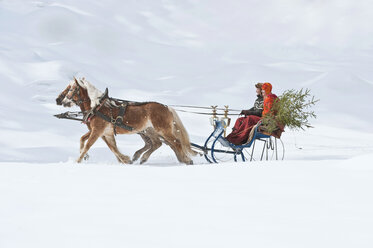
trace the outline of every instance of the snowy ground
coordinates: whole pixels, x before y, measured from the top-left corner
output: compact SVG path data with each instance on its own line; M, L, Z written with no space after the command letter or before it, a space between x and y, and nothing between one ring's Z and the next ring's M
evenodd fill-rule
M124 247L276 247L371 247L373 243L371 228L373 221L373 201L371 195L373 171L371 164L373 157L372 134L346 129L339 129L320 126L306 132L284 133L286 153L285 160L243 163L207 164L203 158L196 157L194 167L179 164L169 148L164 146L154 153L146 165L120 165L101 141L92 149L89 161L79 165L73 162L77 154L77 137L66 138L58 147L49 147L48 143L41 147L16 149L27 154L33 149L34 156L28 158L30 162L0 162L0 193L1 197L0 212L0 247ZM131 155L141 143L136 136L118 137L120 149ZM28 143L33 144L37 139L28 138ZM42 156L45 162L35 162ZM55 154L56 149L65 153ZM62 162L46 162L54 159ZM70 138L74 138L69 148Z
M373 187L371 162L373 158L372 106L373 82L373 40L371 24L373 20L373 4L367 0L296 1L288 0L241 1L191 0L178 1L162 0L147 1L29 0L0 0L0 247L215 247L372 247L373 203L370 191ZM78 165L73 162L78 157L78 141L87 128L79 122L55 119L52 115L68 110L55 105L55 98L74 76L84 76L101 90L109 88L110 96L138 101L157 101L167 104L200 105L227 105L235 109L249 108L255 100L253 84L267 80L273 84L275 93L279 95L286 89L307 87L321 100L315 108L318 118L312 122L315 128L302 132L287 131L281 136L286 148L285 160L277 162L230 163L210 165L200 157L194 158L195 166L180 165L169 147L163 146L152 155L146 164L120 165L101 140L91 148L89 161ZM207 117L179 112L193 142L202 144L212 130ZM144 144L139 136L117 136L120 151L130 156Z
M7 247L249 247L371 247L373 240L371 233L373 201L371 197L373 170L370 164L373 156L364 156L349 160L301 161L241 164L178 166L122 166L110 164L98 164L78 166L72 163L36 164L24 163L0 164L0 192L2 196L0 235L0 247Z

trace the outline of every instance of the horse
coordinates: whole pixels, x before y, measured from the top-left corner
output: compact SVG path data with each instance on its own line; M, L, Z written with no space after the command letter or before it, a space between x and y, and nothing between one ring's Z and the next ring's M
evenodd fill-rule
M80 138L80 155L76 161L79 163L84 159L91 146L101 137L115 155L118 161L125 164L130 164L141 156L141 164L146 162L151 154L164 143L171 147L175 154L179 162L191 165L194 161L189 157L197 154L192 150L187 132L179 117L174 109L158 102L145 102L141 103L124 101L108 97L107 90L104 94L100 91L84 78L78 79L74 78L60 94L56 99L57 105L62 105L66 107L78 106L85 115L84 119L88 127L89 131ZM145 143L145 146L136 152L131 161L130 157L122 154L117 147L115 137L116 134L139 134Z

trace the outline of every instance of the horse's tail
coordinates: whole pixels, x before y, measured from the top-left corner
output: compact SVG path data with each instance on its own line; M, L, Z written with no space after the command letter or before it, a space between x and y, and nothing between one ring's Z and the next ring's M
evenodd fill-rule
M173 108L169 107L168 107L171 112L173 116L174 125L173 126L173 134L180 140L182 148L185 154L194 156L198 154L198 153L192 150L189 138L189 136L185 128L176 112Z

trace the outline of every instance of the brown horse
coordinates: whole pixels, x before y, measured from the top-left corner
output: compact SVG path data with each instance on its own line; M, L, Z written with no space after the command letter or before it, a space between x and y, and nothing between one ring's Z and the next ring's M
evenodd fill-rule
M120 153L117 147L115 139L115 134L139 134L145 142L145 146L134 154L133 159L135 162L142 154L141 163L146 162L151 154L164 143L171 147L180 162L188 164L194 164L189 155L197 154L191 149L191 147L188 135L180 119L174 109L165 105L155 102L136 103L128 102L124 103L108 97L83 78L78 80L75 78L56 99L57 105L62 105L66 107L77 105L86 116L86 121L89 131L80 138L80 155L76 162L80 163L85 156L92 145L101 137L121 163L133 163L130 158Z

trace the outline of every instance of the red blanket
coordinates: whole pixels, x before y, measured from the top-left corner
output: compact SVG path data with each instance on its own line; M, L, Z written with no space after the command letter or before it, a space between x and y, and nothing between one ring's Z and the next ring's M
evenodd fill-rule
M237 119L232 132L226 138L229 142L236 145L240 145L246 143L248 139L251 130L261 119L260 117L252 115L250 115L246 117L241 117Z

